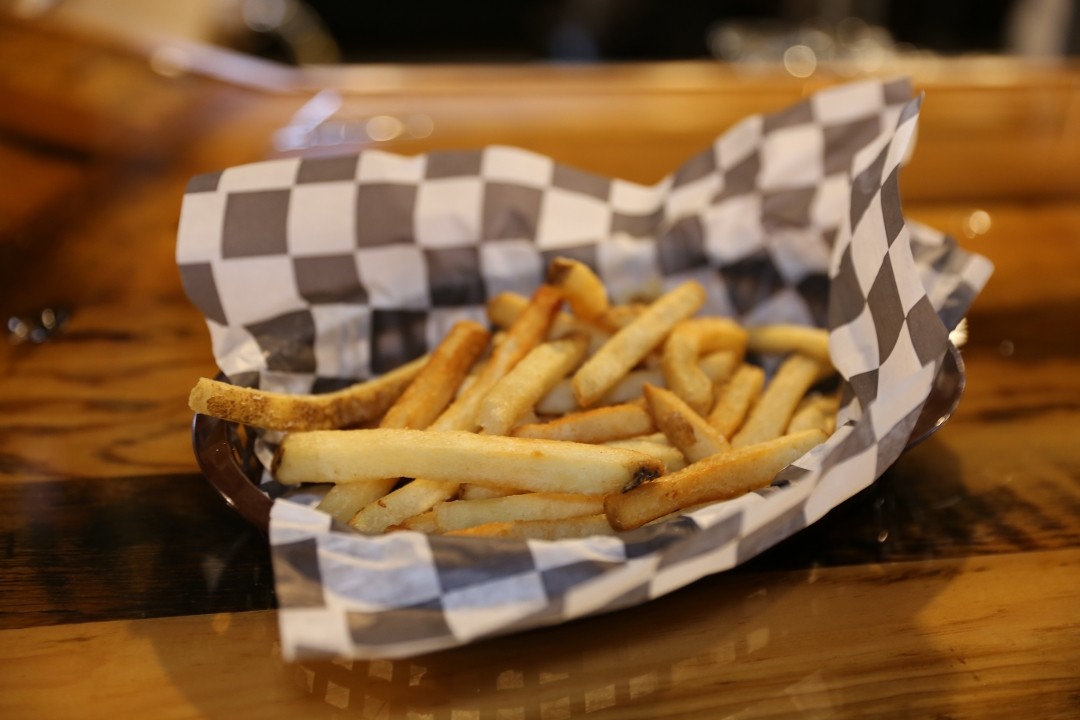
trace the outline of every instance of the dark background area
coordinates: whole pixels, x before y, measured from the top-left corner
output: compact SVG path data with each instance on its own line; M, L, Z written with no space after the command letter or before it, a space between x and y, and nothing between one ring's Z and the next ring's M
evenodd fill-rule
M1046 13L1046 3L1035 0L835 0L732 0L724 2L697 0L488 0L369 2L317 0L301 3L290 1L284 4L300 11L300 20L332 39L341 62L442 62L639 61L722 57L713 40L718 27L735 26L759 36L769 36L780 44L807 29L816 29L841 43L855 21L862 30L871 29L896 51L927 50L943 54L1010 52L1009 27L1021 9L1028 15ZM1077 0L1050 0L1069 6L1064 29L1059 20L1044 23L1056 37L1046 41L1047 54L1077 54ZM262 32L250 52L284 61L294 61L285 33Z

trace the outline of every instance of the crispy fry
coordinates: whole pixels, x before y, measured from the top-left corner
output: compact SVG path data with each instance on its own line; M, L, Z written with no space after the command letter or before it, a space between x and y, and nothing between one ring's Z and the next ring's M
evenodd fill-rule
M607 291L603 283L587 265L575 259L564 257L556 257L550 263L547 275L547 283L561 290L573 314L588 322L594 322L603 316L609 306Z
M600 443L618 439L651 433L656 429L651 416L641 403L628 403L620 405L610 406L568 414L549 422L518 426L511 431L512 437L571 441L582 443Z
M475 500L502 497L522 493L518 489L505 486L500 487L492 485L479 485L471 483L462 483L459 489L459 500Z
M350 526L364 533L377 534L404 523L408 518L418 515L451 498L458 492L458 482L440 482L418 478L389 493L384 495L364 506L349 522ZM354 458L351 462L362 462L362 460ZM349 485L366 483L349 483Z
M680 450L688 462L692 463L710 456L729 451L731 446L722 435L672 391L646 384L644 391L649 410L657 426L665 435L674 447Z
M797 353L810 356L822 363L831 366L828 331L820 328L787 324L774 324L749 328L747 344L750 351L761 354L778 354L782 355Z
M429 534L437 534L441 532L437 523L435 513L433 509L405 519L400 524L387 528L388 531L399 530L409 530Z
M749 410L759 397L765 381L765 373L759 366L744 364L736 370L728 381L718 386L716 393L716 399L713 409L707 417L708 422L726 438L730 440L743 423Z
M441 503L433 509L436 528L441 532L446 533L492 522L542 520L552 520L603 513L603 498L599 496L555 493L525 493L489 499L449 501Z
M768 485L782 469L825 440L826 436L819 430L809 430L798 434L785 436L704 459L681 470L642 484L624 493L613 493L605 499L605 511L612 526L618 530L633 529L664 515L699 503L731 499Z
M644 311L647 305L642 303L631 303L629 304L617 305L609 307L598 321L598 324L609 331L614 332L626 326L638 318Z
M426 431L395 429L369 429L342 431L317 431L290 434L283 440L275 457L272 470L279 481L288 485L304 482L368 482L388 477L411 477L456 484L463 482L515 487L536 492L565 492L587 494L603 494L659 475L664 469L659 461L644 454L624 449L570 442L482 435L456 431Z
M379 418L404 390L426 363L428 359L426 355L381 376L335 392L318 395L290 395L240 387L205 378L200 379L189 394L189 408L195 412L265 429L285 431L324 429L355 426Z
M496 383L483 399L478 414L478 423L482 432L497 435L505 434L560 380L578 367L584 358L587 350L587 339L583 334L540 344L531 350L521 361Z
M673 328L664 343L661 358L661 367L668 387L699 414L708 412L713 400L713 381L698 365L699 357L704 353L725 350L740 356L745 352L747 333L733 321L723 318L694 318L679 322Z
M456 324L432 353L427 364L401 396L390 408L380 423L380 427L391 428L411 428L422 429L428 427L452 400L458 388L475 362L485 350L490 338L488 331L478 323L471 321L461 321Z
M606 442L605 445L629 449L644 453L663 461L665 474L673 472L686 466L687 462L683 453L664 439L664 442L648 439L654 436L645 436L641 437L631 438Z
M662 374L657 370L636 370L628 373L602 397L594 403L593 407L622 404L641 397L644 383L663 384ZM582 410L574 396L570 379L564 379L558 383L537 403L536 410L543 415L560 415Z
M815 393L805 396L795 410L786 430L788 434L811 428L820 429L827 434L832 434L835 430L835 421L840 399L837 392L827 394Z
M610 334L597 327L565 312L560 312L555 315L547 336L547 340L555 340L575 334L587 334L590 339L590 350L593 350L605 341ZM501 292L490 298L486 305L487 316L493 326L503 328L510 327L528 304L529 300L520 294L509 292Z
M587 407L596 402L649 353L661 344L669 331L676 323L690 316L702 306L706 298L704 289L698 282L688 281L667 293L650 305L640 316L617 332L586 361L573 377L572 384L575 396L580 406Z
M779 436L784 432L796 406L821 373L821 362L807 355L795 354L784 360L766 387L757 403L752 407L744 424L731 439L732 447L739 448L769 440Z
M432 425L433 430L475 430L477 426L477 412L484 397L492 387L537 345L543 341L548 332L554 316L562 302L562 297L557 289L542 284L534 294L527 307L517 318L502 341L494 348L482 372L464 393L455 400Z
M471 321L463 321L456 324L432 353L428 362L405 391L385 414L378 426L384 428L426 428L448 404L471 367L484 350L490 337L488 331L479 324ZM331 488L318 505L318 509L328 513L340 522L347 523L364 507L392 490L399 480L395 477L361 484L341 484Z
M728 380L743 362L744 353L726 350L719 350L706 354L698 360L698 365L711 382L715 384Z
M539 520L512 522L492 522L446 534L461 536L515 538L520 539L558 540L584 538L596 535L612 535L614 531L604 514L553 520Z

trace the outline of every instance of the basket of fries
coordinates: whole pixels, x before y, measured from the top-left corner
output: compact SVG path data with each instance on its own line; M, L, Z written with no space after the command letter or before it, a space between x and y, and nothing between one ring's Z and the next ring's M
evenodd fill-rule
M284 656L402 657L641 603L744 561L811 523L879 477L907 446L938 424L962 390L962 364L948 337L990 275L991 265L942 234L903 217L897 175L911 145L920 105L905 81L865 81L827 89L779 113L748 117L653 187L597 176L520 149L499 147L402 157L371 149L345 157L272 160L194 178L183 200L177 255L187 294L205 315L222 377L200 380L191 392L196 453L205 472L230 503L269 533Z

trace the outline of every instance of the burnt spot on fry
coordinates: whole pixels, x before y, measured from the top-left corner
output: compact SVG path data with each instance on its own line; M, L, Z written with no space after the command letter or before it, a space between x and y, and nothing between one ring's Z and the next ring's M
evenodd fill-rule
M643 483L653 480L660 476L662 473L651 467L641 467L635 471L631 479L622 489L624 493L634 489Z

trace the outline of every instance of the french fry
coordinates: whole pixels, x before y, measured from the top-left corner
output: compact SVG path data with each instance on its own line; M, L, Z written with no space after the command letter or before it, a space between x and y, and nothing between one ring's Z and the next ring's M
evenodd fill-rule
M489 299L486 305L486 313L492 325L499 328L509 328L529 303L528 298L516 293L506 291L497 294ZM595 326L565 312L560 312L555 315L547 336L547 340L555 340L575 334L587 334L590 339L590 351L594 350L609 337L608 333Z
M465 392L460 395L432 424L432 428L438 430L464 430L473 431L477 429L477 412L483 399L491 388L537 345L543 341L562 302L561 292L547 285L541 285L534 294L524 311L519 315L502 340L493 350L481 373Z
M645 436L636 438L631 438L606 442L605 445L638 451L663 461L665 474L673 472L686 466L687 462L683 453L668 442L663 442L647 439L653 436Z
M544 520L552 520L604 513L603 498L598 496L552 493L524 493L489 499L448 501L441 503L433 509L435 525L439 532L446 533L492 522Z
M317 395L291 395L241 387L206 378L199 379L189 395L189 406L192 411L226 420L269 430L294 431L350 427L374 420L382 416L426 364L428 357L424 356L378 377L335 392Z
M839 394L834 392L829 394L815 393L806 396L797 406L787 427L786 432L792 433L807 429L815 428L820 429L827 434L832 434L835 430L835 420L839 405Z
M743 423L749 410L759 397L765 381L765 373L759 366L744 364L736 370L728 381L721 384L717 387L715 404L706 419L714 427L726 438L730 440Z
M668 333L675 324L693 314L704 304L706 297L704 288L696 281L687 281L664 295L648 306L642 314L617 332L589 358L573 376L572 385L578 404L583 407L588 407L598 400L607 392L650 352L661 344Z
M813 357L821 363L831 366L828 331L820 328L787 324L772 324L748 329L747 347L753 353L783 355L797 353Z
M586 354L588 342L584 335L576 335L536 345L524 358L496 383L482 400L478 414L478 424L482 432L497 435L506 434L522 416L529 412L544 395L560 380L579 366Z
M625 492L609 494L605 500L605 512L610 523L616 530L630 530L670 513L701 503L732 499L769 485L780 471L827 438L820 430L809 430L793 435L789 435L710 457L692 464L681 470L642 484Z
M663 384L662 374L657 370L635 370L628 373L602 397L594 403L593 407L622 404L641 397L643 387L646 383ZM542 415L561 415L582 410L574 396L571 381L568 377L556 384L536 405L537 412Z
M397 530L408 530L428 534L437 534L441 532L437 523L434 510L430 510L403 520L399 525L387 528L388 531Z
M447 535L497 538L535 539L552 541L584 538L599 535L612 535L614 531L604 514L554 520L540 520L509 522L493 522L447 533Z
M796 406L821 373L821 362L809 356L796 354L788 357L779 367L758 400L751 409L743 425L731 439L732 447L739 448L769 440L781 435L787 427Z
M432 353L427 364L396 402L389 408L380 423L381 428L409 428L422 429L428 427L449 404L472 366L485 350L490 339L490 333L478 323L471 321L462 321L455 324Z
M430 355L430 359L409 386L386 412L379 424L383 428L404 428L425 429L441 413L451 400L471 367L487 346L490 336L484 327L474 321L463 321L456 324ZM324 511L342 523L348 523L362 508L391 491L399 479L395 477L369 483L335 485L317 505L317 509Z
M715 384L729 379L733 374L743 363L744 353L726 350L719 350L705 354L698 362L698 366L711 382Z
M721 350L725 350L741 356L745 352L747 333L733 321L723 318L694 318L681 321L674 326L664 343L661 356L661 367L668 387L699 414L709 412L713 398L713 381L698 365L699 356L705 353Z
M471 483L463 483L460 485L458 498L461 500L475 500L502 497L522 493L518 489L505 486L483 485L479 485Z
M710 456L729 451L731 446L724 437L684 401L672 391L646 384L644 391L649 410L657 426L669 440L673 446L680 450L688 462L692 463Z
M410 518L425 512L439 503L453 497L458 492L459 482L441 482L417 478L366 505L347 523L355 529L366 534L378 534L400 525ZM355 458L353 462L363 461Z
M662 474L663 466L657 459L630 450L572 442L484 435L457 431L424 431L401 429L368 429L364 430L316 431L290 434L284 438L275 456L272 471L280 483L291 485L307 482L368 482L389 477L412 477L456 485L462 482L514 487L529 491L604 494ZM393 492L375 504L392 497Z
M656 429L651 416L641 403L628 403L620 405L603 407L568 414L548 422L518 426L511 431L512 437L569 441L581 443L601 443L618 439L651 433Z
M647 305L640 303L629 304L610 306L604 313L598 322L600 326L612 332L619 330L637 319L644 311Z
M587 265L575 259L564 257L556 257L550 262L547 274L547 283L561 290L573 314L592 324L602 317L609 307L607 291L603 283Z

